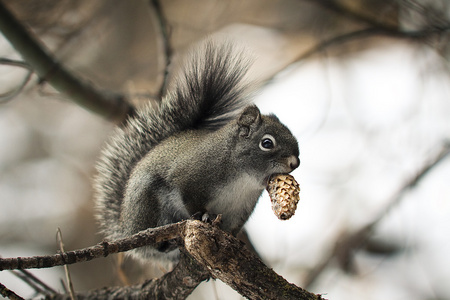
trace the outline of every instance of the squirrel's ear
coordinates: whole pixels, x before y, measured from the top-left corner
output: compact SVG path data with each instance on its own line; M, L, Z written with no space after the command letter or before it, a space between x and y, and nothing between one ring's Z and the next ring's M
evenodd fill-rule
M262 122L260 110L254 105L250 105L245 108L240 115L237 124L238 122L239 128L239 135L242 137L249 137L252 133L258 129Z

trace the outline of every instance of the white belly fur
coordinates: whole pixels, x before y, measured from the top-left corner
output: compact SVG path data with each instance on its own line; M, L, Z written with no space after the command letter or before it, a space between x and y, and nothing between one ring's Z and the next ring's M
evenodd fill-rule
M242 227L242 218L246 219L253 210L260 195L264 187L259 180L247 174L243 174L227 184L216 192L214 199L206 208L209 213L218 214L222 214L222 228L225 230L233 229L238 224Z

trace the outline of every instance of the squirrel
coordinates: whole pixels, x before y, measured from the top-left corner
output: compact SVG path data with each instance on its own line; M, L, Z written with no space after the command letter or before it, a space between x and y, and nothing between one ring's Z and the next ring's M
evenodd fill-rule
M298 141L286 126L274 115L262 115L255 105L249 104L246 92L248 88L243 79L250 66L242 51L237 54L231 43L218 44L208 40L197 53L192 53L189 61L171 83L166 94L156 108L149 105L139 108L123 127L118 127L102 151L97 167L97 174L95 180L96 208L101 230L109 240L127 237L142 230L177 222L199 214L206 220L210 216L222 214L220 228L235 235L240 231L252 212L271 175L279 173L288 173L300 166ZM131 255L139 259L176 261L180 254L174 242L162 242L156 247L148 246L133 250Z

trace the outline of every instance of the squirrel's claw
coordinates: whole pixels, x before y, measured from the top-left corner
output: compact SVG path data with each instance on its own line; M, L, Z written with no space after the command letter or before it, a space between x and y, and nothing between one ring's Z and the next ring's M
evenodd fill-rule
M204 212L198 211L200 212L197 212L191 216L192 219L197 220L214 225L220 224L222 215L220 214L215 214Z

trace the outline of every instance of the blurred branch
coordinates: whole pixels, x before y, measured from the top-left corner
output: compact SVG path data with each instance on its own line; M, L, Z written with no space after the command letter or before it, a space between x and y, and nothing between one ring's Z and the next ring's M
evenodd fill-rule
M58 293L53 289L39 279L27 270L11 270L11 273L23 281L31 287L36 293L44 295ZM0 293L0 295L4 295Z
M158 279L150 280L142 284L124 287L112 287L75 294L75 296L89 299L118 298L183 299L187 297L200 282L207 279L211 276L224 282L249 299L324 299L319 295L313 294L288 282L269 268L241 242L231 235L214 226L198 221L188 220L181 222L142 231L130 237L112 242L103 242L95 246L79 250L66 252L54 255L23 258L10 258L0 259L0 270L8 269L41 268L84 261L106 256L113 253L121 252L148 245L155 245L160 242L175 239L178 243L181 253L181 258L180 262L173 271ZM47 299L68 299L69 295L51 295Z
M28 71L27 75L24 78L18 87L11 91L1 94L0 95L0 103L5 103L11 100L21 93L30 80L33 73L32 71Z
M31 273L29 271L25 270L17 270L19 271L12 270L11 272L27 284L32 288L33 288L36 293L39 293L45 295L57 293L57 291L53 289Z
M33 71L31 67L28 63L21 61L13 60L4 58L0 58L0 65L6 65L23 68L28 70L27 74L24 78L19 86L13 90L2 94L0 94L0 103L5 103L11 100L21 93L30 80L33 73Z
M7 288L7 287L0 283L0 295L4 297L8 298L12 300L23 300L25 299L19 296L14 292Z
M445 35L448 35L450 31L450 21L441 19L440 22L434 22L429 24L424 29L410 31L406 30L400 30L397 26L384 22L378 20L351 9L338 1L332 0L301 0L314 3L343 16L368 25L368 27L339 35L320 42L307 51L302 53L285 67L285 68L292 64L306 59L333 46L338 46L351 41L378 36L387 36L402 39L406 39L414 41L425 42L433 38L440 38ZM403 1L407 3L412 1Z
M366 14L362 11L355 10L339 1L333 0L303 0L319 5L328 10L349 19L383 30L387 32L401 32L396 24L391 24L385 21L381 21L377 18L372 17ZM438 11L431 6L428 7L414 0L401 0L392 3L391 6L400 6L396 9L404 9L408 8L422 15L425 20L425 27L430 29L433 28L448 28L450 24L449 20L445 16L445 11Z
M33 71L32 70L31 66L27 63L23 61L14 60L5 58L0 58L0 64L5 65L15 66L16 67L20 67L29 70Z
M425 23L431 25L431 26L436 25L443 25L448 24L447 11L434 7L432 2L428 3L421 3L415 0L401 0L400 2L404 7L409 9L417 13L422 16L425 21Z
M333 37L327 40L321 42L316 45L296 58L294 60L292 63L298 62L308 58L330 47L353 41L359 39L367 38L379 35L383 35L388 36L405 39L416 40L423 40L430 37L434 36L438 36L442 34L448 34L450 31L450 23L448 26L440 28L433 28L416 31L405 31L393 30L381 27L372 27L354 31Z
M159 28L160 35L160 39L162 44L164 61L164 72L163 72L161 84L158 96L158 100L162 98L166 90L168 82L169 69L171 62L171 58L173 54L173 50L170 41L170 36L168 23L159 1L160 0L151 0L150 3L152 5L155 17L157 21L157 24Z
M34 70L42 80L49 82L54 88L70 97L73 101L87 109L117 123L123 122L129 114L133 113L133 107L125 101L123 96L99 91L91 84L82 80L66 69L53 58L43 44L8 11L3 2L0 2L0 30L4 36L8 39L11 44Z
M267 84L278 74L292 65L307 59L329 48L342 45L346 43L376 36L387 36L415 41L423 41L432 37L439 38L443 35L448 35L450 32L450 23L448 26L431 28L417 31L402 31L389 28L377 27L373 27L357 30L332 37L317 44L293 59L279 69L269 78L264 82Z
M422 180L438 165L450 155L450 143L445 143L442 147L438 155L425 164L416 174L416 175L407 180L403 186L394 194L390 200L386 202L387 204L371 222L354 232L350 233L346 233L340 236L335 243L335 247L327 257L311 271L304 283L305 287L310 287L314 282L333 260L337 259L343 269L347 271L352 271L353 261L353 252L359 250L365 244L377 225L387 214L390 211L402 201L406 192L414 188Z
M354 10L338 1L334 0L303 0L319 5L328 10L341 15L347 18L355 21L364 23L373 27L382 28L386 30L390 30L394 31L397 30L397 27L380 21Z

